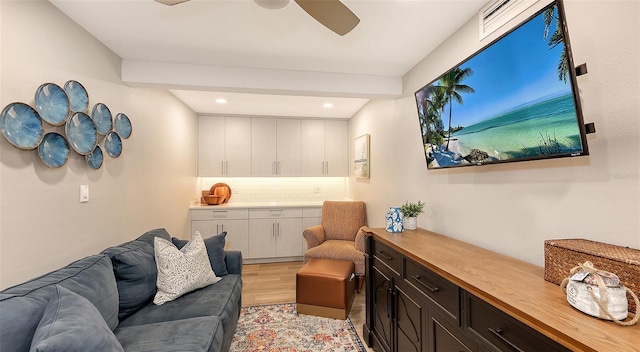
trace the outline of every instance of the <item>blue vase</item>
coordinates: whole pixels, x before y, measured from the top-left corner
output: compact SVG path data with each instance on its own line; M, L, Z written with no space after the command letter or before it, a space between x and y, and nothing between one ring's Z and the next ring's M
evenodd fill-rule
M386 221L386 231L389 232L396 233L403 232L403 216L401 212L399 207L390 207L388 213L387 211L385 219Z

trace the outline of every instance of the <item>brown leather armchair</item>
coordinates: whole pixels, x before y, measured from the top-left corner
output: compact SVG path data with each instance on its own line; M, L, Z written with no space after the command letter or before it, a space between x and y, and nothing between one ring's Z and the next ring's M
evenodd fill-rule
M304 254L304 264L313 258L339 259L353 261L355 265L355 273L358 277L357 289L360 293L365 272L364 267L365 235L362 231L367 229L366 208L365 203L361 201L327 201L323 203L321 224L303 230L303 236L307 242L307 250Z

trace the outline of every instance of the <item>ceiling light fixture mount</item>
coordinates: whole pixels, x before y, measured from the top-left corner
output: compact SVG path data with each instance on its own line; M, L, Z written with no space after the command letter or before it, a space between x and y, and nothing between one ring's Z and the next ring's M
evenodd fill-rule
M292 0L254 0L258 5L264 8L269 9L282 9L286 7L290 4Z

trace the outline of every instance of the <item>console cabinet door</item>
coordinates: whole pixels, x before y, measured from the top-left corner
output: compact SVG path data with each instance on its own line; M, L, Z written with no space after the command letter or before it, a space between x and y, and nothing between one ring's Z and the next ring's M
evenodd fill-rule
M438 312L431 310L428 323L429 327L430 352L448 352L452 351L467 352L473 352L478 350L477 345L462 332L457 326L453 325L448 317L446 318Z
M373 286L372 291L373 301L372 299L373 307L373 331L376 340L373 346L374 350L381 352L391 351L393 326L392 324L393 310L393 278L388 277L374 266L373 271Z
M426 347L424 341L423 329L426 318L426 307L410 296L402 290L396 287L394 292L395 304L396 346L395 351L412 352L421 352L426 351Z

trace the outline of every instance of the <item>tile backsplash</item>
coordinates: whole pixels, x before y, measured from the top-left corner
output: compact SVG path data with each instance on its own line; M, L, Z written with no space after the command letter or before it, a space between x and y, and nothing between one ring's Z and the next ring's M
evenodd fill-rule
M216 183L226 183L232 189L232 196L229 203L250 203L273 202L300 202L334 200L341 200L347 197L348 177L198 177L201 190L208 190Z

